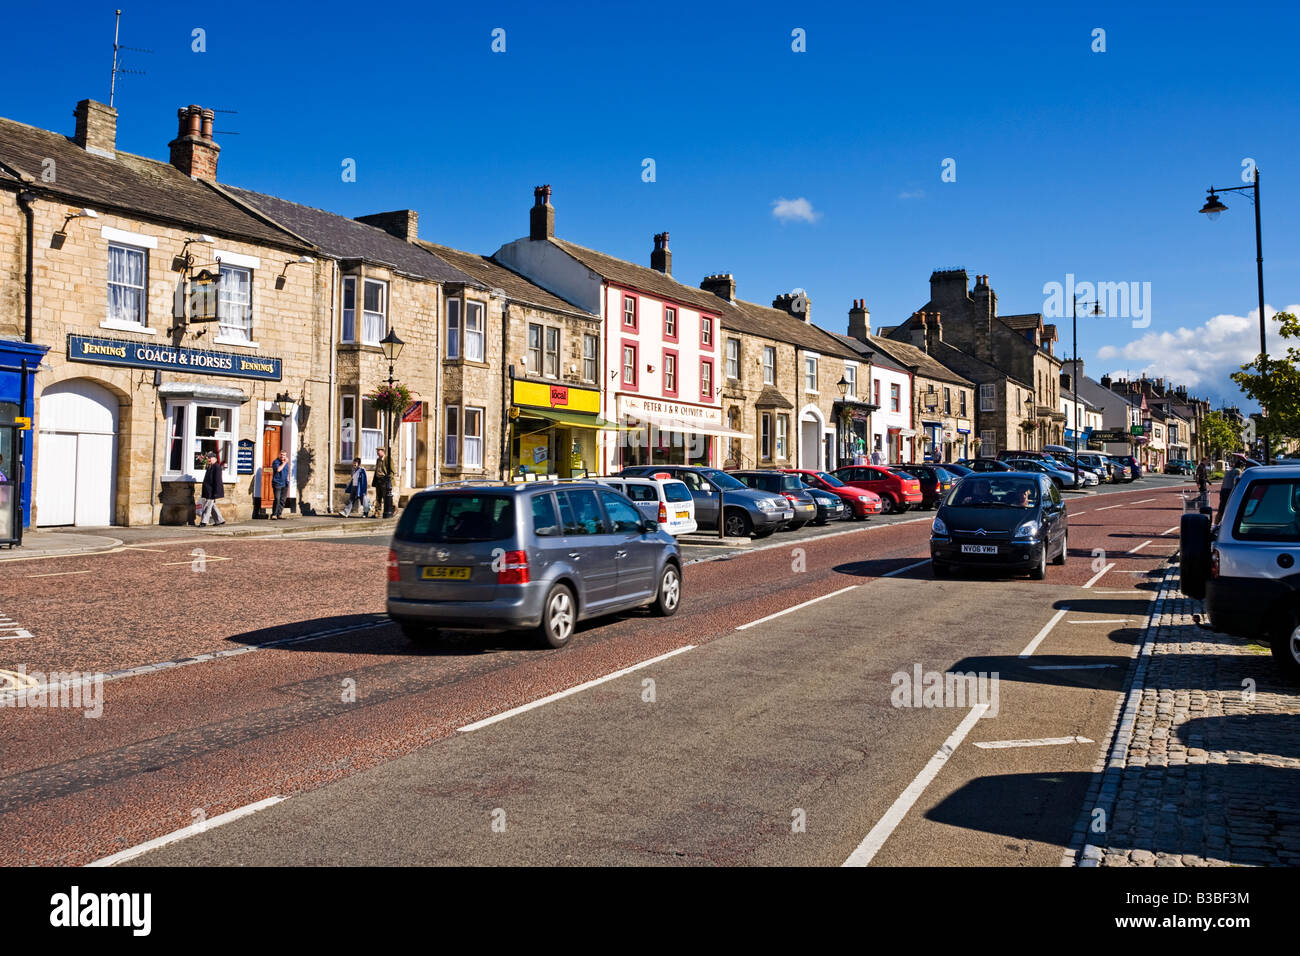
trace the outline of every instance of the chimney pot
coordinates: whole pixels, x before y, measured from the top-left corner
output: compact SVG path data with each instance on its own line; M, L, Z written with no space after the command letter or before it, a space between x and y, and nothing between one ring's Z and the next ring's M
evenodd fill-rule
M177 138L169 144L171 165L192 178L215 182L220 148L212 139L212 123L215 113L211 110L203 110L199 105L192 105L178 110L179 129Z
M651 257L651 268L667 275L671 275L671 261L672 257L668 247L669 233L666 231L653 236L654 246Z

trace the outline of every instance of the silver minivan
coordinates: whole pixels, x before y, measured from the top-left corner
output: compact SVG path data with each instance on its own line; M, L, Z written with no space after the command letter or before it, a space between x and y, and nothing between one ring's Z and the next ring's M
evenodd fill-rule
M437 487L416 494L405 509L394 532L388 558L387 612L411 640L422 643L438 640L440 628L460 630L537 630L547 645L560 648L569 642L579 620L650 605L662 617L676 613L682 596L682 557L675 539L642 514L626 496L593 481L527 482L469 482Z

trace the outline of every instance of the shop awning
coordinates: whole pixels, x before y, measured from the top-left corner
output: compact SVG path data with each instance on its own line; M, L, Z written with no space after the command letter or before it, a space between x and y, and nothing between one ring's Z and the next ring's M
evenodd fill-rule
M644 425L653 425L661 430L685 434L694 434L711 435L743 439L753 438L749 433L735 430L719 425L688 421L670 416L642 412L633 418L642 425L629 427L644 427Z
M596 430L625 430L615 423L609 422L594 415L550 409L545 410L537 409L521 409L521 417L538 417L559 424Z

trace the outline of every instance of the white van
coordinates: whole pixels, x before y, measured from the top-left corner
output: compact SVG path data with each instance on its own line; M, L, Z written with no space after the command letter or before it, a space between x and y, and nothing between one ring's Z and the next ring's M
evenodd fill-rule
M696 532L698 526L696 521L694 499L685 483L666 474L648 477L596 477L594 480L621 492L634 502L640 512L659 523L659 529L675 536Z

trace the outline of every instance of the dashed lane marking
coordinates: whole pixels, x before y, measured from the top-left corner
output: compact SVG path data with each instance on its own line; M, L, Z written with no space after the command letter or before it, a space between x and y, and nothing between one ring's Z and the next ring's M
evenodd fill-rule
M200 556L193 556L190 560L177 562L167 562L162 564L163 567L170 566L192 565L197 560L201 560L206 562L225 561L234 560L230 557L207 554L206 553Z
M1119 504L1113 505L1095 509L1097 512L1108 510L1112 510L1116 508L1124 507L1126 503L1121 503Z
M280 796L274 796L197 823L122 851L86 864L87 867L111 867L167 845L207 831L252 814L281 802L286 798Z
M842 865L846 867L866 867L887 841L928 786L937 776L945 764L977 722L988 709L989 704L978 704L972 708L952 733Z
M1032 655L1036 649L1056 625L1070 609L1062 608L1049 620L1018 656L1022 658L1027 657Z
M1093 585L1103 576L1115 566L1113 562L1106 565L1099 571L1086 583L1082 587L1085 589L1091 589Z
M1134 554L1140 551L1144 548L1152 543L1152 540L1148 539L1131 549L1125 553Z
M695 649L695 645L687 645L674 650L575 686L481 720L458 728L458 732L465 733L472 732L583 691L686 652Z
M859 585L851 585L835 591L828 593L766 616L736 627L737 631L745 630L786 615L798 611L811 605L856 589Z
M1002 749L1062 745L1086 743L1095 743L1092 739L1081 736L1015 740L976 742L974 746L981 749Z
M95 573L95 568L88 570L71 571L59 572L53 572L27 575L28 578L40 578L54 576L78 575L82 574Z
M1174 526L1161 532L1161 536L1164 536L1180 530L1180 526Z

